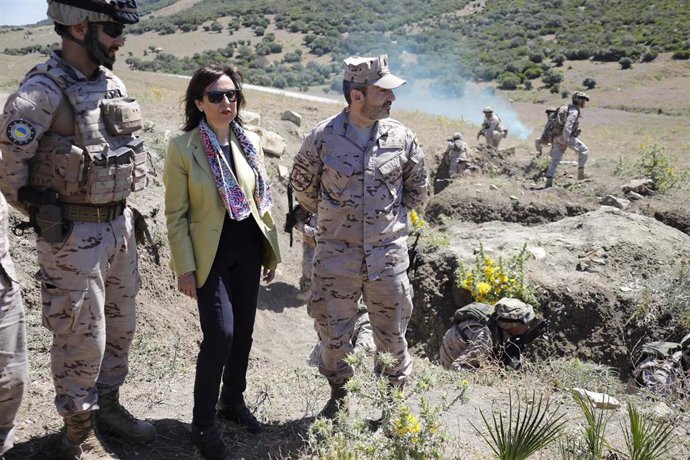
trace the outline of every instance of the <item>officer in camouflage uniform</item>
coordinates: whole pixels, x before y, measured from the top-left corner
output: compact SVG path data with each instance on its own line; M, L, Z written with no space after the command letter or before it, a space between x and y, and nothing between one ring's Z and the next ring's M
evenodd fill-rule
M503 345L513 337L519 336L530 330L530 324L535 318L534 307L517 299L503 298L493 307L480 303L473 303L457 311L454 318L455 324L445 333L440 351L440 363L447 370L477 370L483 362L490 359L501 359L499 353ZM474 308L480 311L480 315L472 315L462 314L469 308Z
M488 145L496 149L498 149L500 143L507 135L508 130L504 128L500 119L497 115L495 115L492 107L488 106L483 109L483 112L485 117L482 126L477 135L477 141L480 136L484 136Z
M444 156L444 160L449 169L449 175L451 179L460 177L464 177L470 173L469 164L470 162L468 154L468 145L463 141L463 137L462 133L456 132L448 141L448 145Z
M43 323L53 334L51 365L56 391L55 404L67 427L60 449L63 458L116 458L102 442L94 425L134 442L149 442L155 437L154 425L134 418L119 404L119 390L128 372L128 355L135 329L135 297L139 288L134 211L125 205L131 192L143 189L147 183L146 155L141 142L134 134L143 124L136 100L129 98L123 83L111 71L117 50L124 44L123 32L125 25L139 21L135 0L84 0L77 3L70 0L48 0L48 16L54 20L56 32L62 37L62 48L28 73L15 93L9 97L0 121L0 148L3 158L0 174L0 187L11 204L28 215L37 229L38 279L42 284Z
M566 149L570 148L578 153L578 180L585 180L585 166L588 159L588 148L578 137L581 132L579 125L582 110L590 99L584 92L577 91L572 94L572 102L567 109L567 117L564 124L561 136L553 140L550 153L551 161L546 174L547 180L545 186L547 188L552 187L556 170Z
M633 371L633 376L636 383L656 393L663 395L668 395L674 392L683 396L690 396L690 334L687 334L682 340L677 351L667 358L648 357L641 362Z
M18 280L9 251L9 244L7 236L7 228L8 207L4 196L0 193L0 459L13 446L15 417L20 406L28 377L27 372L27 357L24 312L23 304L21 298Z
M409 263L406 240L408 233L407 212L422 204L427 194L428 180L423 153L413 133L399 122L389 118L391 104L396 99L392 90L404 84L404 80L390 73L386 54L376 57L351 57L345 60L343 91L348 107L340 113L319 123L309 134L295 158L290 182L301 205L317 215L318 234L308 312L315 321L322 344L319 371L330 381L331 397L320 415L333 418L346 394L344 385L354 371L342 359L353 350L352 339L358 300L362 296L367 306L377 351L392 353L396 364L382 372L393 386L400 386L411 372L412 362L404 335L412 312L411 289L406 272Z

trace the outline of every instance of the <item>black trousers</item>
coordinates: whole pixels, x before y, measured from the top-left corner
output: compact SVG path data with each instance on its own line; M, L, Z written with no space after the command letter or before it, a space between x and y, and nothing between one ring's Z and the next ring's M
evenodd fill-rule
M209 275L203 286L197 289L199 314L203 338L197 360L194 394L193 425L207 428L215 423L215 407L218 400L221 377L223 384L221 403L225 405L238 405L243 403L243 393L246 388L246 377L256 311L261 271L263 236L252 216L238 222L230 219L226 216L216 256Z

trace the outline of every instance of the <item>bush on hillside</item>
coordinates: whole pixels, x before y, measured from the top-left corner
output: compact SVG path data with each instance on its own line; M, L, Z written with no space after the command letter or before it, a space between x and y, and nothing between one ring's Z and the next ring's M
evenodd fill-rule
M632 61L630 58L626 57L622 57L618 62L622 69L624 70L632 68Z
M582 85L587 89L593 89L596 87L597 83L595 79L590 77L588 77L583 80Z
M542 75L542 80L547 87L551 87L556 86L562 82L564 77L562 71L551 69L546 72Z
M505 90L515 90L521 82L521 79L515 74L511 72L503 72L499 77L499 83L498 88Z

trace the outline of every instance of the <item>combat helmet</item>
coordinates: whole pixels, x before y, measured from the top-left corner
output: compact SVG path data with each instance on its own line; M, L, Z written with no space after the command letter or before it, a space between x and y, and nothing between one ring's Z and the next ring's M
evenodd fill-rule
M499 299L495 306L496 319L508 322L518 322L523 324L527 324L535 318L535 313L532 306L515 298L506 298Z
M491 106L487 106L483 109L483 113L493 113L493 108Z
M572 101L575 102L579 99L583 99L587 101L591 100L590 99L589 97L586 93L579 91L575 91L572 95Z
M95 23L110 22L121 24L120 29L115 27L113 32L105 32L114 38L123 32L122 26L137 23L139 18L136 0L48 0L47 16L55 22L55 30L62 37L77 43L85 48L90 58L96 63L111 69L114 63L114 58L110 58L98 40L98 33ZM83 40L77 38L68 30L68 26L80 24L88 21L88 30Z
M461 141L463 140L463 136L462 133L458 132L455 132L450 139L446 139L450 142L458 140Z

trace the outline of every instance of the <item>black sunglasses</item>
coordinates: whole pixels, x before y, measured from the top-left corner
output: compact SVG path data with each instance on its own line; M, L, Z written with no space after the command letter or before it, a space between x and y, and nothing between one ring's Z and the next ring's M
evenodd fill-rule
M124 25L116 22L95 22L95 24L101 24L103 32L107 35L112 38L117 38L123 35L125 27Z
M241 90L235 89L232 89L224 91L209 91L204 93L207 97L209 102L215 104L222 102L224 96L227 98L229 102L235 102L240 91Z

